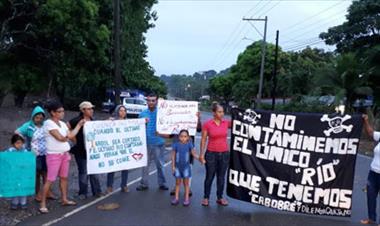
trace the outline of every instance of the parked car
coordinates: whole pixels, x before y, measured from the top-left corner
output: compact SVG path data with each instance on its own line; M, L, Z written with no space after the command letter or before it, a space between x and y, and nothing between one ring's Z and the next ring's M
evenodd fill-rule
M123 98L122 104L126 107L127 111L127 118L137 118L140 113L144 110L147 109L147 103L145 99L140 97L125 97L127 98Z
M128 104L145 105L146 105L144 98L144 96L142 92L138 90L128 89L121 89L119 92L119 96L122 104L124 105ZM117 93L115 89L110 88L106 90L106 95L107 101L102 103L102 111L104 112L111 113L115 110L116 105L115 101ZM138 112L141 107L130 106L130 116L134 117L137 113L132 113L135 112L133 111Z

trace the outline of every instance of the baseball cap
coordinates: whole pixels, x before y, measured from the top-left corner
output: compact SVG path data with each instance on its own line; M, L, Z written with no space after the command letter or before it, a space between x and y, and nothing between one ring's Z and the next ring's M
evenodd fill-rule
M87 101L82 101L84 102L80 103L79 107L81 111L82 110L88 108L94 108L95 107L91 102Z

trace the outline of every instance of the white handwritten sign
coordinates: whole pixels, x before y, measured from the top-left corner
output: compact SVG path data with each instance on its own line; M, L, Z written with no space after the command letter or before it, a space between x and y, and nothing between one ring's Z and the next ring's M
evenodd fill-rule
M130 120L98 121L85 122L84 129L85 143L87 154L87 168L88 174L98 174L118 171L142 167L147 165L147 151L146 142L145 119L128 119Z
M172 101L159 99L158 102L157 125L157 131L162 134L177 134L183 129L187 129L192 137L196 134L197 122L198 120L196 115L198 111L198 102L192 101Z

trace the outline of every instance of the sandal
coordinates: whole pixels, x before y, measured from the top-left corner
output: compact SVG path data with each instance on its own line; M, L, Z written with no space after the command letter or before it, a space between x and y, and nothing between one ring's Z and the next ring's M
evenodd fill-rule
M363 224L375 224L376 222L369 219L364 219L366 220L361 220L360 223Z
M39 211L41 214L45 214L49 213L49 211L46 207L41 207L40 209L39 207Z
M190 205L190 198L189 200L185 200L183 203L183 207L184 206L186 207Z
M73 206L77 205L77 203L73 201L69 200L65 202L62 202L62 206Z
M227 200L222 198L223 199L219 199L215 202L218 204L222 206L228 206L228 201Z
M207 199L203 199L201 203L202 206L209 206L209 200Z
M179 200L174 198L174 199L171 200L171 205L175 206L179 204Z

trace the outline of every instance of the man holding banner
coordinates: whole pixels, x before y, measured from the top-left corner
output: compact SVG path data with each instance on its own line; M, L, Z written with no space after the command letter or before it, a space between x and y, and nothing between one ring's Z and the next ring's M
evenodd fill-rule
M150 163L154 160L156 165L159 189L162 190L168 190L165 177L163 170L164 164L164 152L165 154L164 139L157 135L157 129L156 125L157 117L157 104L158 96L155 94L149 94L147 97L148 109L144 110L139 116L139 118L145 118L147 123L146 127L146 131L148 158L148 165L142 169L142 178L139 185L135 190L143 191L148 189L148 181L149 167Z
M70 151L74 154L78 169L79 199L86 199L88 191L88 180L90 180L91 187L93 196L97 196L98 197L102 196L101 186L99 180L98 175L88 175L87 170L87 155L84 140L83 126L76 136L76 144L72 147ZM94 105L88 101L84 101L79 105L80 111L80 115L70 120L68 124L68 128L75 128L78 123L83 119L89 122L93 120Z

